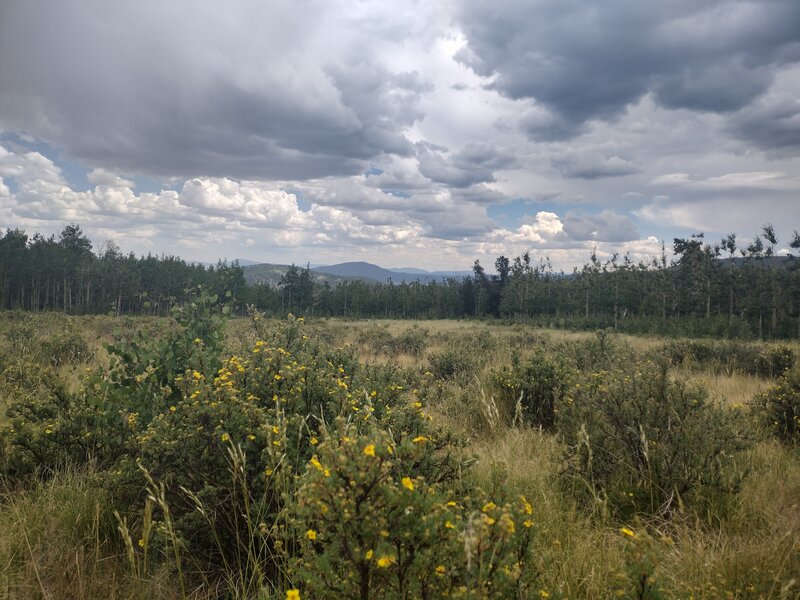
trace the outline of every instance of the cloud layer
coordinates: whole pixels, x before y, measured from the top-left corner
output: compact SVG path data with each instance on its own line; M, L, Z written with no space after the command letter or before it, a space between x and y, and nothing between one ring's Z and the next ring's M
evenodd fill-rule
M222 256L291 261L373 260L385 264L465 269L474 259L537 250L567 268L584 261L595 245L601 251L658 252L658 242L704 229L710 236L733 232L750 237L766 222L774 222L783 238L800 226L800 4L793 0L696 2L612 0L601 5L588 0L389 2L235 0L225 5L195 0L124 2L9 0L0 11L0 223L52 233L71 220L130 249L177 253L206 261Z

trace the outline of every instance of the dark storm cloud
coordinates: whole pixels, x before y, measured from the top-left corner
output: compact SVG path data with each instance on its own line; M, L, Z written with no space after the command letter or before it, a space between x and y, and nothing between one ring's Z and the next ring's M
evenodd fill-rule
M332 41L323 32L342 23L328 23L329 3L303 0L290 4L245 1L235 6L204 2L101 3L82 1L51 3L8 0L0 9L0 129L27 132L65 149L67 154L97 166L161 176L219 175L257 179L301 179L338 174L353 174L363 170L363 161L385 154L411 155L413 148L401 131L422 116L417 102L432 86L415 72L394 73L354 52L358 32Z
M577 120L572 120L562 115L538 108L524 114L517 124L527 135L531 140L539 142L557 142L571 139L583 133L586 128L584 122Z
M535 114L530 123L522 125L533 138L560 139L580 133L579 124L591 119L612 119L622 114L630 104L650 92L661 106L723 113L745 108L771 85L776 69L800 59L800 1L784 0L742 2L730 0L641 2L636 0L612 0L600 4L593 0L559 0L492 2L462 2L456 19L468 39L458 58L480 75L493 78L490 86L511 99L533 99L552 114ZM563 123L576 123L573 131Z
M459 152L447 155L442 148L424 143L416 144L420 173L435 182L444 184L457 188L464 188L475 184L495 181L494 170L513 167L516 163L516 159L510 154L484 142L469 142Z
M797 152L800 148L800 100L796 95L786 94L780 94L763 98L736 114L730 121L729 128L732 133L741 138L751 141L764 149L775 153L790 152Z

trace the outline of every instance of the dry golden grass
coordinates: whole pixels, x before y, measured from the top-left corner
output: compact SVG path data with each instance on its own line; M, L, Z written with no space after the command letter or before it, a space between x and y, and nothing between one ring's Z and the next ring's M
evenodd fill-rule
M353 345L363 363L390 364L419 371L426 368L434 354L463 347L463 338L488 332L494 342L482 365L459 379L439 382L439 398L429 409L436 422L468 438L468 450L478 458L472 476L484 489L501 488L511 495L524 494L534 506L541 571L548 589L569 598L612 598L625 564L626 542L618 529L621 524L603 520L602 511L587 511L564 495L557 482L563 448L557 436L526 427L510 427L514 407L497 407L501 418L492 426L483 405L491 400L487 384L490 369L511 363L511 340L522 333L544 336L555 342L592 339L593 334L470 321L324 320L308 324L331 332L336 346ZM672 543L658 541L661 561L655 575L679 598L800 598L800 455L771 441L761 441L741 460L750 473L740 493L718 520L710 524L687 517L668 528ZM177 588L168 573L158 572L143 580L132 577L114 542L116 536L109 498L87 473L68 472L26 491L6 491L0 503L0 599L25 598L137 598L157 600L177 598ZM726 375L686 370L675 371L680 378L705 385L712 396L731 407L746 407L753 396L768 386L768 380L740 374ZM426 344L419 355L385 352L362 341L377 329L396 337L410 330L423 332ZM95 365L105 360L102 344L110 341L116 320L102 317L69 320L71 325L81 330L96 354ZM663 338L617 336L640 356L664 344ZM79 384L84 365L60 367L60 373L73 389ZM228 331L229 346L241 343L246 320L232 321ZM44 327L58 328L63 317L49 314L42 322ZM141 320L144 327L159 328L160 320Z
M679 377L683 377L689 382L699 384L707 388L710 396L734 408L746 407L755 395L765 390L771 383L767 380L754 376L736 373L731 375L708 373L696 373L676 370Z
M144 600L149 599L170 600L179 597L168 572L156 572L145 580L131 577L123 557L118 554L114 543L116 526L107 493L97 484L91 474L69 470L57 474L53 479L39 483L28 491L3 491L0 512L0 590L1 599L82 600L106 599Z

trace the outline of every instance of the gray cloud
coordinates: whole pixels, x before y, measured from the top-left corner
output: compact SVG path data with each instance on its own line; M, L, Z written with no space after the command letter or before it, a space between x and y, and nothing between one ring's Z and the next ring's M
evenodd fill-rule
M568 140L580 135L587 130L584 122L567 117L540 107L536 107L527 111L515 125L522 129L531 140L541 142L550 142Z
M555 158L553 162L565 177L591 180L609 177L616 177L630 175L640 172L639 168L631 162L616 156L607 157L590 154L582 154L580 155L571 155Z
M610 210L604 210L598 214L587 214L577 211L571 211L566 214L563 219L564 232L572 239L582 241L591 240L607 242L626 242L639 239L640 235L636 226L627 216L618 214Z
M774 152L789 152L796 153L800 148L800 98L796 95L784 93L761 98L758 102L734 115L729 124L729 131L741 138L751 141L766 150Z
M421 142L416 145L420 173L435 182L446 184L458 188L464 188L475 184L495 181L494 171L499 169L513 167L517 161L510 153L500 150L486 142L470 142L455 154L445 155L442 148Z
M166 177L208 175L264 179L301 179L337 174L353 174L363 170L364 162L386 153L407 155L413 152L403 130L423 116L417 103L432 86L413 71L394 72L363 57L357 24L348 21L331 3L303 0L287 5L274 2L244 2L235 7L188 1L99 4L87 0L56 4L12 0L3 3L0 25L0 55L14 60L0 60L0 129L28 132L63 148L69 156L108 169ZM327 26L353 33L333 41L321 34Z
M699 3L686 0L642 3L634 0L612 0L599 7L595 1L583 0L567 3L555 0L532 3L524 0L505 2L461 2L457 18L469 42L458 58L480 75L493 78L489 86L511 99L532 99L552 112L555 126L528 125L531 136L555 139L570 134L569 127L559 126L559 119L580 124L589 119L613 119L650 91L662 106L716 112L729 112L746 106L770 86L775 69L800 59L800 4L793 0L776 0L768 2L741 2L721 0Z

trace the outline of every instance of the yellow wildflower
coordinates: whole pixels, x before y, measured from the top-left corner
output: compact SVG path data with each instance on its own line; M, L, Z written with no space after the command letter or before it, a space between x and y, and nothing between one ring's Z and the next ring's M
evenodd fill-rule
M373 457L375 456L375 448L374 444L369 444L364 448L363 453L365 455Z
M371 560L374 554L372 548L365 553L365 559L367 560Z
M286 593L286 599L284 600L300 600L300 593L298 589L289 589Z
M619 530L621 534L631 538L635 538L636 537L636 533L630 529L624 527Z
M230 437L228 433L227 432L222 434L221 439L222 442L228 442L230 439Z
M402 486L411 491L415 490L414 489L414 485L412 480L408 477L403 477L401 481Z
M386 568L395 562L395 558L391 556L381 556L377 561L377 566L380 568Z
M416 437L411 441L415 444L419 444L424 443L428 441L428 437L424 436L421 435Z
M308 529L305 535L307 539L312 540L312 541L317 539L317 533L316 531L312 529Z
M435 569L436 574L440 576L444 575L446 571L445 567L442 565L438 565Z
M523 505L526 514L531 515L532 515L532 505L527 500L525 496L520 496L520 499Z

